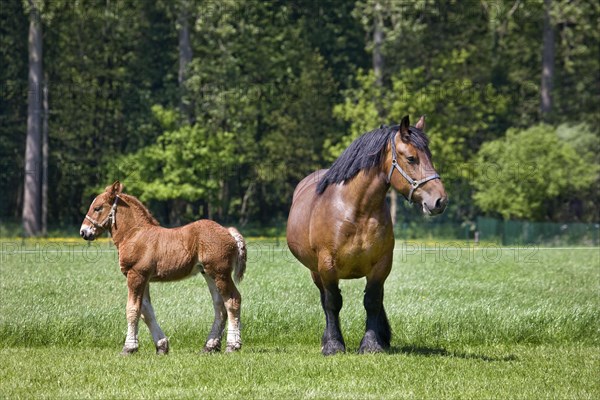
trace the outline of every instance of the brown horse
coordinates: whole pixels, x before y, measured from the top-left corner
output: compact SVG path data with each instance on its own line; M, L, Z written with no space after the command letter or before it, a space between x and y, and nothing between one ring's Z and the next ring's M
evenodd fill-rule
M383 305L384 283L391 270L393 251L395 243L390 213L386 200L386 194L391 185L411 202L418 202L425 214L434 215L443 212L448 201L443 184L433 168L427 138L424 133L424 117L412 128L406 115L398 126L380 128L363 135L352 143L328 170L317 171L303 179L295 189L287 226L288 246L295 257L311 271L312 279L319 290L326 319L326 326L322 339L322 354L327 355L345 351L345 345L339 325L339 313L343 304L338 280L366 277L364 304L367 313L366 331L359 348L360 353L379 352L390 347L391 330Z
M149 281L174 281L201 273L207 281L214 307L215 319L204 348L205 352L219 351L227 317L229 323L227 335L227 352L241 349L240 320L241 297L232 279L232 270L238 283L243 277L246 264L246 247L244 239L235 228L225 228L211 220L200 220L179 228L169 229L161 227L139 200L132 196L122 193L122 185L117 181L94 199L82 224L80 234L86 240L93 240L104 231L109 231L118 250L120 269L127 279L128 297L126 312L128 328L122 354L130 354L138 350L138 325L140 314L150 331L158 354L166 354L169 349L168 340L156 321L149 294Z

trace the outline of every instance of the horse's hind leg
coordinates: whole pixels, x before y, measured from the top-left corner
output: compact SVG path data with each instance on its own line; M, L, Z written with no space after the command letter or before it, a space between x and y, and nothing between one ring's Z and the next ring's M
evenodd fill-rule
M242 345L240 326L241 296L230 275L230 270L229 273L218 274L215 278L215 282L217 289L223 300L228 316L227 343L226 351L229 352L235 351L240 349Z
M220 351L222 337L225 326L227 313L223 299L218 290L214 279L206 274L202 274L207 282L211 295L215 313L214 321L204 348L204 352Z
M338 352L345 352L345 343L340 329L339 316L343 303L341 293L337 282L332 282L324 285L320 275L316 272L310 272L315 284L318 288L320 292L321 302L326 318L326 327L322 339L322 355L332 355Z
M150 331L153 341L155 345L157 354L160 355L167 354L169 350L169 345L168 340L156 320L150 297L149 288L149 284L147 284L142 301L142 306L141 315L143 319Z

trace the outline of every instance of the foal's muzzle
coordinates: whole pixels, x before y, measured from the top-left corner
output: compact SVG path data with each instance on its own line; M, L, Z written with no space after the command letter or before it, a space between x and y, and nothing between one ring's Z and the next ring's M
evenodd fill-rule
M96 237L95 233L96 233L94 228L87 225L82 225L81 229L80 230L80 236L85 240L89 241L93 241Z

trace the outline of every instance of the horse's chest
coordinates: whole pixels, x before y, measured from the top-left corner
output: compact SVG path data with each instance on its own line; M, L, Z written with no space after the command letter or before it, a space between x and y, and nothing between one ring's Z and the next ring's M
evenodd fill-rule
M390 240L390 231L376 219L370 219L360 224L355 224L347 221L340 226L337 251L333 251L336 256L336 264L344 270L344 275L351 277L357 277L364 276L365 272L365 268L369 269L373 264L377 263L384 253L388 250Z
M385 238L387 231L386 226L380 223L379 219L371 218L358 223L350 221L345 221L341 223L338 232L340 244L344 247L350 249L354 252L365 253L370 253Z

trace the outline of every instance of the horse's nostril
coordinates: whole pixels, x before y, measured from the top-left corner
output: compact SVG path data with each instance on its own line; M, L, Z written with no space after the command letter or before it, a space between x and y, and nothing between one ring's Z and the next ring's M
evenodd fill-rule
M439 197L435 203L435 209L438 209L442 207L442 199L440 198Z
M82 238L86 235L85 234L83 230L80 230L80 235Z

